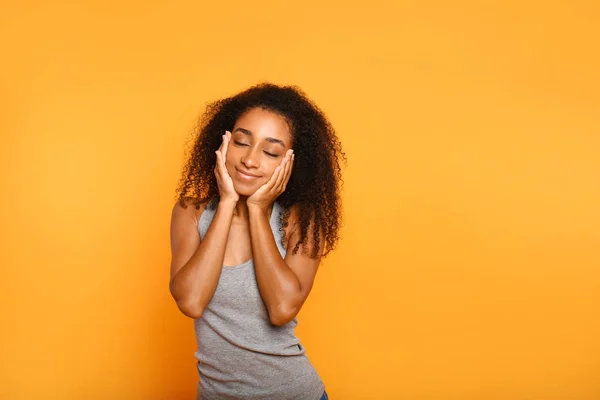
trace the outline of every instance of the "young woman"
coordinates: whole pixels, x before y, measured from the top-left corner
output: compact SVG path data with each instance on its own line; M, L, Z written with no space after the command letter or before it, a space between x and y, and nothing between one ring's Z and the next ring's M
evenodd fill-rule
M327 398L324 384L307 357L305 349L295 335L296 317L311 290L321 258L326 256L337 244L341 215L339 191L341 180L340 162L346 159L333 128L321 111L296 87L262 84L209 105L201 120L178 190L178 200L173 208L171 223L171 242L170 291L182 313L194 319L197 342L198 396L201 400L226 399L318 400Z

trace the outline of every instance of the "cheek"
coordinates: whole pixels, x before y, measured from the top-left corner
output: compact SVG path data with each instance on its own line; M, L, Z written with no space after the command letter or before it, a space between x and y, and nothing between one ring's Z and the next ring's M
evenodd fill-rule
M235 166L236 164L237 156L236 151L229 147L226 155L225 162L228 167L231 166Z
M275 170L280 163L278 161L274 161L268 165L266 174L270 180L271 176L275 173Z

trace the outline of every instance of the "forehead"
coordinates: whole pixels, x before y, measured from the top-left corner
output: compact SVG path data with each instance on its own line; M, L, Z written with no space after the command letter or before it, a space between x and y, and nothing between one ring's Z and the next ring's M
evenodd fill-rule
M242 115L235 123L234 128L243 128L252 132L252 135L259 139L266 137L270 137L279 139L289 143L291 138L291 134L288 123L284 117L279 114L260 108L253 108Z

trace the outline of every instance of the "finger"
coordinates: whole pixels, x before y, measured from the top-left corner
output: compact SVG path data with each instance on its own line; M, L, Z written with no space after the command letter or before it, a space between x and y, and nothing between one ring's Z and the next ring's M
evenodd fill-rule
M231 139L231 135L229 131L226 131L226 133L224 136L222 153L225 157L226 156L229 144Z
M221 155L220 151L217 151L215 152L216 154L215 171L219 171L220 169L220 163L221 163L220 159L220 155Z
M220 152L218 151L216 151L216 161L214 171L214 173L216 177L218 182L222 181L221 180L221 176L220 157Z
M221 144L219 148L220 153L223 155L224 155L225 147L226 149L227 143L226 134L222 135L222 140Z
M281 174L282 170L282 166L277 166L271 178L267 184L269 186L269 190L276 188L277 186L278 179Z
M293 167L293 162L294 158L292 152L292 154L286 165L286 169L285 170L284 175L281 186L281 192L284 192L286 188L290 178Z
M228 176L228 172L226 168L225 157L222 152L221 152L219 156L220 162L220 170L222 175L224 179Z
M221 143L218 149L218 151L221 151L223 147L224 139L225 135L221 135Z
M288 160L287 173L287 175L290 175L293 167L294 161L294 153L292 152ZM285 176L288 177L290 176Z
M290 170L293 158L293 150L290 150L287 154L287 158L285 166L285 169L284 180L288 171Z
M225 172L225 167L224 158L222 152L218 151L220 152L217 152L217 163L216 163L220 173L223 174L224 170Z
M291 176L293 168L294 162L294 156L293 152L292 152L288 161L288 163L285 175L283 180L283 184L282 193L286 188Z
M284 156L279 165L282 167L284 167L289 156L289 151L286 151L286 152Z
M284 164L282 167L278 167L280 168L280 172L277 178L277 180L274 186L277 191L280 192L287 168L289 164L289 157L286 156L284 160Z

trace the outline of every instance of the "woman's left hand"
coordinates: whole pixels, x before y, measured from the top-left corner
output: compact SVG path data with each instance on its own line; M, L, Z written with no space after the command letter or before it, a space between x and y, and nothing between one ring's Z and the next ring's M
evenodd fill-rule
M275 170L268 182L258 188L256 192L246 199L247 207L256 207L263 211L267 210L271 203L285 191L288 182L291 175L294 159L293 150L288 150L281 163Z

